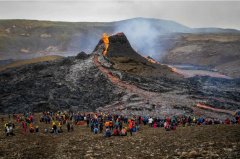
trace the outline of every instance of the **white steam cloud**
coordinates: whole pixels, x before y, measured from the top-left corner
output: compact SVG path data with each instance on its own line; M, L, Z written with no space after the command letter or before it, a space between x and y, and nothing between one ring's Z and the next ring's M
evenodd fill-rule
M123 32L127 37L130 43L135 50L139 53L145 56L150 56L158 60L161 54L161 49L160 51L159 47L156 47L158 39L161 34L159 33L162 33L158 30L156 28L153 24L148 21L142 19L142 20L137 19L135 20L125 21L118 23L115 29L115 32Z

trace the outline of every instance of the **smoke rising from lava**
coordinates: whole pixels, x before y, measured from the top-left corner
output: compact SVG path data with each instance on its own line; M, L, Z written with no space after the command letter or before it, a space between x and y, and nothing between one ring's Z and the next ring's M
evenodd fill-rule
M115 28L115 32L123 32L127 37L130 43L135 50L139 53L144 56L150 56L158 60L161 55L161 50L159 50L159 45L157 48L156 46L161 44L158 44L158 39L161 34L161 31L156 28L152 22L142 19L134 19L130 21L125 21L121 23L118 23Z

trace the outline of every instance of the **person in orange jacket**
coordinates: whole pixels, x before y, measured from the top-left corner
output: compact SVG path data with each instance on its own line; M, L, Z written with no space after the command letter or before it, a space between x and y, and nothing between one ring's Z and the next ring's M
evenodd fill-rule
M129 120L128 122L128 126L130 133L131 137L132 136L133 126L132 120Z
M110 124L108 120L107 122L106 120L105 125L106 128L109 127Z

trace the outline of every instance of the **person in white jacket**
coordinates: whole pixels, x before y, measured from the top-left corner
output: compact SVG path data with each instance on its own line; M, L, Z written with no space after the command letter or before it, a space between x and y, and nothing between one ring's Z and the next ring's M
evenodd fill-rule
M151 128L153 124L153 118L151 116L148 120L148 123Z

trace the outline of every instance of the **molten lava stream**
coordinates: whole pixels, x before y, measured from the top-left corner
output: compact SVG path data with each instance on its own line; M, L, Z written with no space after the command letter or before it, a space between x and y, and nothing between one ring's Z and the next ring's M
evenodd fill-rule
M98 55L95 55L93 60L95 64L101 72L105 74L110 81L115 85L123 89L125 89L133 93L136 93L140 95L146 100L152 97L154 93L152 92L145 91L141 89L140 90L137 86L130 84L126 83L122 81L117 77L115 77L112 73L102 66L100 62L98 60Z
M199 108L201 108L214 111L219 112L230 114L234 115L233 114L236 112L232 111L223 109L215 108L212 107L204 104L198 103L195 105Z
M142 56L149 61L149 62L154 64L158 64L160 63L148 56Z

